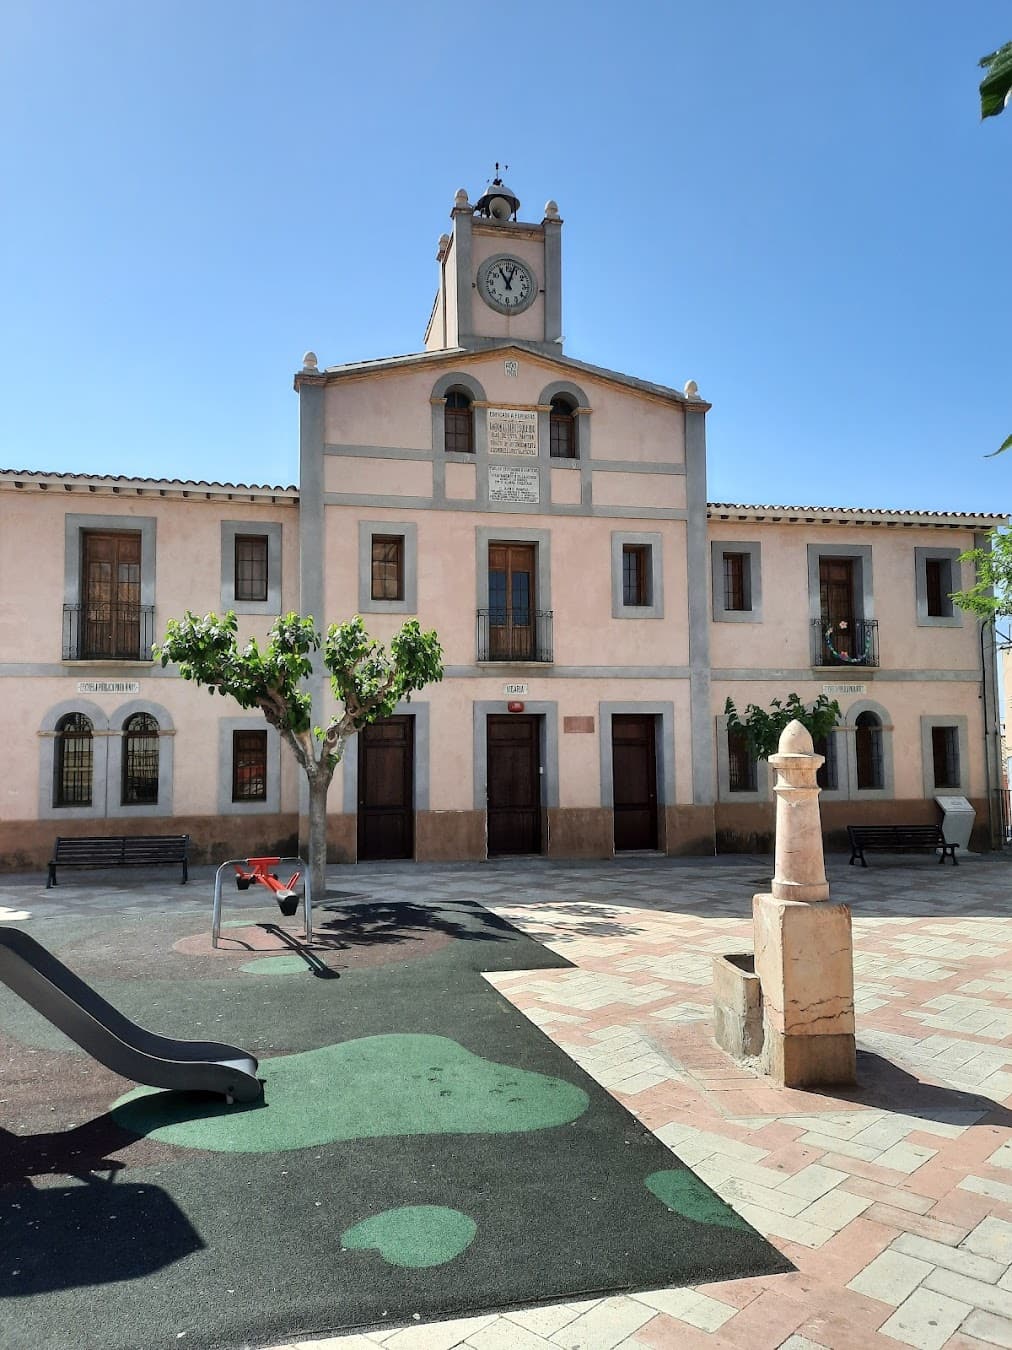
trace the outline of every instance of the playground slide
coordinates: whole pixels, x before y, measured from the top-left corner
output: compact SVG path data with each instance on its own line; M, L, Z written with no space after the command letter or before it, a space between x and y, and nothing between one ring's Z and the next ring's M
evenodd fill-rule
M124 1077L158 1088L222 1093L230 1101L250 1102L259 1098L263 1088L256 1075L258 1060L235 1047L214 1042L174 1040L145 1030L118 1011L32 937L19 929L0 926L0 980L100 1063Z

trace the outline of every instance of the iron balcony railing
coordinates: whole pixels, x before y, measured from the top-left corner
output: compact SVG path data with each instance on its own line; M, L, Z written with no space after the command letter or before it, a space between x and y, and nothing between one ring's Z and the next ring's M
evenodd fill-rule
M477 660L483 662L553 662L553 611L502 608L477 611Z
M104 604L100 605L63 605L63 660L119 660L146 661L151 659L151 647L154 640L154 605Z
M878 622L874 620L830 621L822 619L812 622L812 658L814 666L859 667L877 667L879 663L878 638Z

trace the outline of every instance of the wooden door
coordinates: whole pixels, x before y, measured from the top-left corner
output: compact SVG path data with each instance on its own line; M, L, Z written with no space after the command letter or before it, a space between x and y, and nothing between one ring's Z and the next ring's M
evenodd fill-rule
M487 827L489 855L540 853L541 848L541 809L539 735L539 718L534 716L508 715L487 718Z
M410 716L394 716L369 725L359 734L358 787L358 859L365 860L412 858L414 849L414 744L414 718Z
M83 537L83 573L81 655L88 658L140 659L140 585L141 537L139 533L100 533L86 532Z
M614 834L615 850L655 850L658 846L658 831L655 717L648 715L615 715L612 719L612 739Z
M534 658L535 638L535 566L536 550L533 544L494 543L489 546L489 616L490 658L501 660L528 660Z
M837 632L841 623L847 624L843 632L852 631L856 614L854 579L854 558L832 558L822 557L820 561L820 594L821 616L824 623L832 625Z

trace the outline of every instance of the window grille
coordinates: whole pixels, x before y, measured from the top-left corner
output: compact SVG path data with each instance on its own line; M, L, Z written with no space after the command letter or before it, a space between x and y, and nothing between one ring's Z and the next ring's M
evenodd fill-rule
M251 602L266 601L268 596L268 538L262 535L237 535L235 539L235 568L234 593L236 601Z
M90 806L92 802L93 758L93 728L90 719L80 713L70 713L61 718L56 728L54 766L54 805L59 806Z
M237 802L250 802L267 801L267 731L234 731L233 736L233 756L232 801Z
M158 803L159 754L158 722L151 714L138 713L128 718L123 730L122 777L121 804L126 805Z

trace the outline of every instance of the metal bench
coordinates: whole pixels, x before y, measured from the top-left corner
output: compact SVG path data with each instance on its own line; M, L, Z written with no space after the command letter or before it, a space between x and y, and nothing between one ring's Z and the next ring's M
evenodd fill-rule
M129 867L169 864L180 864L182 869L181 884L186 884L188 877L188 857L189 835L150 835L104 837L57 837L53 856L48 863L47 889L57 884L56 866L102 868Z
M954 865L958 865L955 853L958 844L946 842L941 827L937 825L878 825L874 826L847 826L851 850L850 865L859 858L862 866L867 867L865 851L883 851L890 852L920 850L941 851L937 862L943 865L947 856L951 858Z

